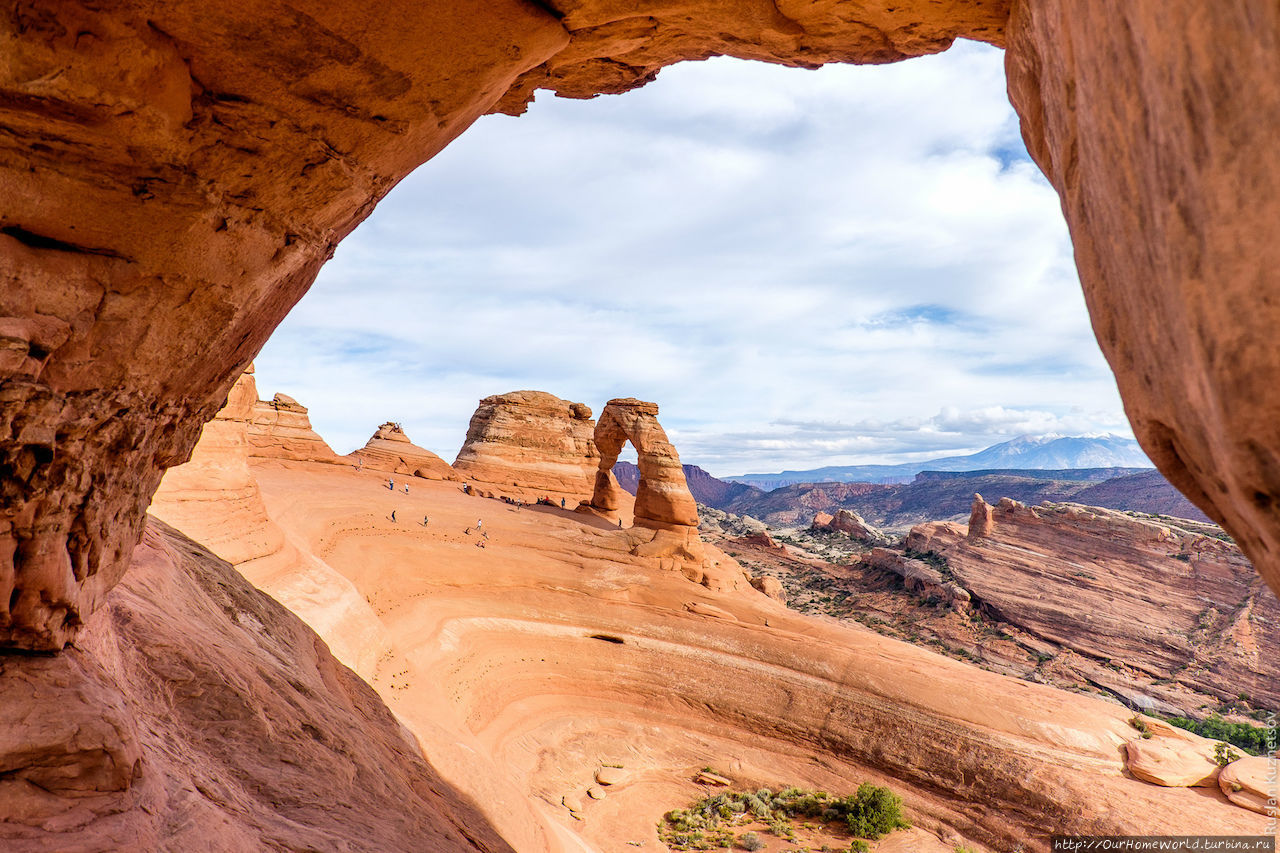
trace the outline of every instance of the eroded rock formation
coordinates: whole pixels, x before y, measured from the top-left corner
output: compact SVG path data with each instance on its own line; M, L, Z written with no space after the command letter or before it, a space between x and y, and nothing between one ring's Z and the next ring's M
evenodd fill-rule
M362 468L399 474L406 474L426 479L443 480L459 480L458 476L446 462L435 454L412 443L399 424L388 422L381 425L364 447L350 454L349 458L355 460Z
M247 439L250 456L271 459L340 463L344 462L313 429L309 417L308 409L293 398L283 393L276 393L270 401L260 400L256 402L249 424Z
M1124 670L1100 669L1092 678L1107 689L1125 695L1124 672L1205 693L1227 702L1244 693L1267 709L1280 706L1280 603L1234 544L1223 540L1219 529L1195 522L1136 517L1115 511L1069 504L1048 504L1033 508L1004 498L995 508L976 498L974 514L985 522L985 533L977 538L955 524L934 523L917 526L906 539L907 548L938 555L952 576L993 616L1100 664ZM1145 689L1159 696L1163 689L1157 684Z
M233 387L226 406L207 425L188 463L168 469L151 503L150 512L232 564L256 586L281 602L316 630L324 633L336 658L365 678L373 676L377 662L387 654L387 644L370 606L343 577L313 555L298 548L269 517L256 480L249 467L251 437L259 434L263 403L259 401L251 366ZM316 453L315 443L328 450L318 436L292 447ZM283 458L296 463L300 452ZM336 461L322 454L318 462ZM280 448L281 442L271 442L267 448ZM255 461L278 458L254 456Z
M1272 344L1280 321L1280 300L1274 298L1280 266L1280 158L1275 143L1280 117L1280 6L1267 0L1249 0L1208 10L1197 0L1144 0L1084 8L1071 0L1026 0L1014 3L1006 34L1008 88L1029 152L1061 196L1095 333L1115 375L1136 438L1165 476L1211 517L1223 523L1274 590L1280 592L1280 421L1273 389L1280 370L1280 349Z
M596 425L594 439L600 457L590 506L606 512L616 511L622 490L612 472L618 456L628 441L636 448L640 474L635 499L634 520L638 526L662 529L698 528L697 506L688 489L678 455L657 420L658 405L631 398L619 398L607 402Z
M590 408L584 404L567 401L541 391L518 391L484 398L470 420L465 441L452 468L463 479L480 484L497 493L530 501L546 496L557 501L563 497L569 507L590 496L598 458L594 442L595 425Z
M811 525L812 529L836 531L843 533L856 540L873 545L884 545L890 543L890 538L877 528L869 524L856 512L846 509L839 509L834 515L823 512L816 513Z
M60 649L121 575L162 470L183 461L239 374L342 239L395 183L488 111L517 112L539 85L575 98L641 86L665 64L719 54L804 66L830 62L885 62L943 50L958 36L1008 44L1009 91L1033 156L1061 194L1091 315L1140 441L1161 469L1209 514L1225 523L1272 585L1280 589L1280 424L1268 392L1280 370L1280 351L1269 345L1280 317L1280 302L1266 298L1279 263L1277 129L1280 10L1268 0L1249 0L1207 13L1195 0L1145 0L1080 11L1063 0L944 3L909 0L893 4L700 2L623 8L601 2L378 8L342 2L315 8L166 5L134 0L105 8L66 3L18 5L0 26L8 61L0 77L0 173L7 206L0 215L1 473L5 510L0 537L0 644L29 648Z

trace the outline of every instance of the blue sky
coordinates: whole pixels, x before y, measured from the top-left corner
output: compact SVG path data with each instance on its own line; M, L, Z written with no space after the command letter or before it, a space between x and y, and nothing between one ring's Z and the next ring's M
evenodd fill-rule
M400 420L413 440L452 461L479 397L519 389L540 389L599 408L612 396L653 399L683 459L719 475L853 463L894 462L978 449L1023 433L1129 433L1113 381L1090 330L1057 197L1025 153L1005 91L1001 51L963 41L946 53L888 66L835 66L809 71L720 59L671 67L640 91L581 102L558 99L543 91L524 117L488 116L396 188L344 244L256 361L263 396L282 390L310 407L314 425L341 453L361 445L383 420Z

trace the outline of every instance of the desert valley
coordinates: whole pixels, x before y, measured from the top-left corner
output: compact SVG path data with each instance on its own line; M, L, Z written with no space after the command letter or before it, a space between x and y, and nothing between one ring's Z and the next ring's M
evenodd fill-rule
M1280 696L1280 281L1280 7L1272 0L1076 3L1065 0L696 0L629 4L592 0L496 0L484 3L20 1L0 15L0 732L0 850L9 851L612 853L706 850L963 853L1138 848L1056 847L1054 837L1124 837L1236 837L1275 850ZM537 242L562 227L550 197L505 224L545 235L495 249L496 269L557 310L464 286L426 312L388 301L375 317L438 345L425 360L371 339L319 332L334 378L358 355L398 369L483 381L508 352L549 377L533 391L498 382L452 429L453 461L417 444L392 412L373 414L363 448L336 454L297 388L258 388L264 346L351 234L395 187L488 115L521 116L539 91L578 101L642 88L668 66L720 57L801 68L898 63L948 51L957 42L980 45L1017 143L992 134L963 182L946 181L964 146L921 144L925 206L944 215L938 228L888 226L895 180L821 188L872 212L850 221L805 220L837 241L839 258L907 253L942 291L959 291L956 230L976 216L982 176L1050 197L1064 248L1011 272L1027 209L1010 203L972 292L1024 348L1067 326L1043 297L1066 282L1100 350L1006 358L975 314L915 298L875 302L906 279L835 269L835 299L797 271L758 275L750 244L797 225L791 184L769 196L764 156L705 157L698 145L635 145L573 126L568 136L612 160L641 155L633 183L651 180L643 158L666 147L697 176L749 188L739 228L685 233L685 203L658 194L657 215L688 242L723 242L715 262L683 269L636 224L615 227L624 245L576 247L653 279L536 280L563 262ZM1088 417L1098 387L1137 441L1105 437L1076 465L1051 440L1025 436L962 458L980 444L914 445L913 462L837 454L778 457L777 467L824 466L721 479L679 458L688 437L636 377L664 377L691 400L715 389L734 405L718 428L728 442L771 444L732 422L764 406L750 369L786 385L820 380L826 405L872 406L871 380L933 407L905 361L915 347L957 366L964 334L982 358L967 375L1064 399L1032 422ZM844 423L789 408L773 424L844 450L879 432L1007 436L1024 411L997 406ZM806 346L907 344L899 361L845 375L818 361L770 365L755 344L784 333ZM800 321L731 327L740 286L787 297L814 317L860 316L819 333ZM701 93L781 151L799 142L792 114L748 88L741 100ZM553 144L493 159L504 214L512 178L566 155ZM468 211L445 204L440 253L411 256L427 279L441 255L463 254ZM550 392L598 359L614 392L577 402ZM656 317L682 339L666 349L626 330L665 298ZM515 343L471 330L479 316L516 312ZM335 313L345 323L383 283L371 275ZM602 196L579 215L606 223L625 205ZM559 308L577 301L589 311L566 334ZM591 301L611 288L633 297L621 311ZM697 344L713 347L701 374L682 357ZM727 292L700 288L715 267L728 271ZM780 249L805 261L810 243ZM1092 357L1106 381L1087 384Z

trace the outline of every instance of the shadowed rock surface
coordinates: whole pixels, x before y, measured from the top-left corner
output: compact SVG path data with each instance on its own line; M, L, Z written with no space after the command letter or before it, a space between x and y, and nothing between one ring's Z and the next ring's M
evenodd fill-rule
M331 657L323 641L293 614L251 586L227 564L161 522L151 522L126 577L81 634L76 647L59 656L6 656L0 669L0 847L22 853L62 850L249 850L278 849L512 852L466 799L455 792L423 758L414 739L367 685Z

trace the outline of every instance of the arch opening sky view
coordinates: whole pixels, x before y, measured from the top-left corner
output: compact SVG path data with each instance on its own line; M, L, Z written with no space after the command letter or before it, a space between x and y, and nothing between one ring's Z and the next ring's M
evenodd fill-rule
M383 420L401 421L412 440L453 461L479 397L535 388L600 409L613 396L653 400L682 458L719 476L837 464L893 463L968 452L1023 434L1132 434L1089 325L1057 196L1027 156L1005 90L1001 50L961 41L947 53L886 66L829 66L813 72L721 58L673 66L646 87L624 95L570 102L543 91L524 117L488 116L398 186L347 240L256 360L259 393L286 392L310 408L314 427L341 453L362 445Z

